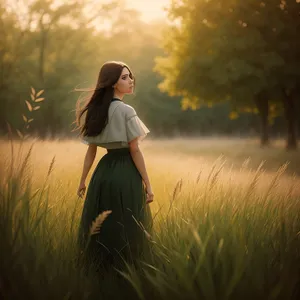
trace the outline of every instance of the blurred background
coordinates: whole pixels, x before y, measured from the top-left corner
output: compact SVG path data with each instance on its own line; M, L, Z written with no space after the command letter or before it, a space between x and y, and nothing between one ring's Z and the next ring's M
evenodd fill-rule
M300 300L300 295L300 160L299 143L300 121L300 0L97 0L0 0L0 235L1 239L0 276L0 299L73 299L179 299L244 299ZM137 78L135 93L123 99L134 107L151 132L142 145L148 172L155 195L151 208L154 224L152 232L148 233L141 227L151 241L142 260L128 265L125 271L117 273L111 268L96 275L83 269L78 249L77 233L84 202L77 194L87 146L79 141L74 122L77 101L88 94L73 91L77 88L94 88L102 64L108 60L121 60L129 65ZM99 165L94 163L87 178L88 184ZM97 153L97 162L106 152L102 147Z
M37 135L41 138L76 137L79 132L74 132L75 109L80 93L74 92L74 88L91 88L95 85L101 65L108 60L120 60L126 62L132 69L137 79L135 94L124 100L133 106L150 130L152 138L165 137L193 137L216 136L259 137L261 145L268 145L274 139L284 139L287 149L296 149L300 124L300 0L233 1L175 0L121 0L117 1L61 0L0 0L0 134L6 136L8 123L22 134Z

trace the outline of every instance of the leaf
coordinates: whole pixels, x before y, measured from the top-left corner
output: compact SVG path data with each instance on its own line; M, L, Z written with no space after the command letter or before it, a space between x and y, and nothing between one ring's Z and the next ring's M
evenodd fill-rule
M32 93L34 96L36 92L34 88L32 86L31 88Z
M27 106L29 111L32 111L32 107L30 103L26 100L25 103L26 101Z
M38 92L36 96L37 97L38 97L45 91L43 90L42 90Z
M31 95L31 98L34 103L35 101L35 97L32 93Z
M29 119L28 122L29 123L33 121L35 119Z
M46 98L39 98L34 101L36 102L41 102Z
M26 128L27 129L31 126L29 125L27 125Z
M25 122L29 122L28 121L25 115L21 115L23 116L23 119Z
M33 110L37 110L41 107L39 106L37 106L33 108Z
M16 130L18 135L19 135L20 138L23 138L23 134L18 130Z

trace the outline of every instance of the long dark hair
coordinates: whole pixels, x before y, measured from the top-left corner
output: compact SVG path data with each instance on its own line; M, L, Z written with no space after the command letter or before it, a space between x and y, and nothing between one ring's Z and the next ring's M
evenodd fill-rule
M91 97L88 97L87 101L83 108L80 108L79 102L77 103L76 118L76 122L81 134L84 136L96 136L100 134L103 130L107 124L108 120L108 110L112 99L114 95L114 90L113 85L117 82L121 75L123 68L127 68L130 73L130 77L134 77L129 67L125 64L121 62L109 61L102 65L99 74L96 86L92 91L93 92ZM80 125L81 118L86 112L86 117L83 125ZM76 89L76 91L87 91L80 89Z

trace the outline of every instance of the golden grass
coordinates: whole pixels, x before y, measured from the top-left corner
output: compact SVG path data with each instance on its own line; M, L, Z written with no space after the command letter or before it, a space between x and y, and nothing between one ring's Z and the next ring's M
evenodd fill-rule
M261 149L253 140L225 139L175 139L171 140L146 140L141 145L155 194L155 201L150 205L155 214L163 206L177 198L179 193L189 198L203 192L207 189L220 189L225 190L236 189L240 192L247 191L256 192L260 194L265 193L279 194L300 197L300 177L295 174L291 175L287 171L289 167L285 162L292 161L293 165L299 158L299 152L287 153L281 149ZM85 153L87 146L75 140L67 140L46 141L32 140L24 143L18 156L18 160L15 165L21 163L33 143L30 164L34 170L32 180L33 188L39 188L48 176L47 184L51 187L52 201L59 203L63 201L76 201L76 193L80 178ZM7 141L0 141L1 165L6 161L6 166L10 168L11 146ZM267 154L267 150L271 153L278 151L281 156L280 161L274 163L273 172L269 168L263 169L266 164L263 160ZM97 163L105 153L104 149L98 148L97 156L87 179L87 185ZM18 154L19 148L15 142L14 152ZM245 159L241 159L242 151ZM260 168L256 167L257 163L260 163ZM229 158L225 155L229 153Z
M150 204L154 222L154 229L150 235L145 231L151 245L149 253L139 267L127 265L127 270L121 273L132 286L141 299L152 292L154 299L168 299L184 294L190 299L220 299L220 295L226 295L225 299L240 299L241 295L250 294L249 299L282 299L282 295L295 293L299 280L297 268L299 264L299 212L300 207L299 176L288 171L289 165L277 162L264 169L266 163L261 160L267 154L266 150L253 145L245 146L249 141L235 140L148 140L141 144L155 195L155 201ZM51 298L62 299L66 289L73 295L82 295L89 291L98 297L100 291L112 298L121 292L120 283L115 276L109 277L103 276L101 284L79 272L76 262L76 238L83 202L76 194L87 146L77 141L26 141L21 148L15 142L13 148L5 141L0 142L0 169L3 176L0 206L4 221L0 222L1 234L7 240L4 244L5 270L10 282L14 282L17 275L30 269L29 285L38 300L46 289L40 290L40 277L52 281L46 293L54 292L58 295ZM103 212L92 225L91 233L98 231L110 212ZM298 159L298 152L286 153L281 152L281 161L295 163ZM105 152L100 148L87 180L87 184L98 161ZM11 264L13 253L18 253L16 264ZM12 148L14 152L13 165L11 159ZM247 158L242 161L240 153ZM282 151L274 148L271 152Z
M92 223L90 230L90 235L98 234L102 225L105 220L109 215L112 211L110 210L108 211L104 211L98 215L94 221Z

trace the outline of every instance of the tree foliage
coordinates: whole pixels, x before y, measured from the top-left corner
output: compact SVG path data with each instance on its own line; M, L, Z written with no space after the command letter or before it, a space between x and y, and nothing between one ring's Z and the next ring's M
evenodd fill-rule
M281 114L282 102L286 113L287 121L295 123L295 114L288 113L290 103L297 100L286 98L296 97L299 103L300 93L298 89L300 76L300 41L298 34L300 27L300 4L297 0L281 1L268 0L263 2L248 0L244 1L192 0L179 1L174 0L169 10L169 16L172 23L166 35L165 49L167 56L163 56L157 59L156 70L165 78L160 85L161 90L165 91L172 95L182 96L182 108L198 109L203 104L213 104L229 101L234 111L260 111L264 124L266 118L273 118ZM288 141L288 146L296 147L296 140L295 127L288 124L289 134L293 134L293 139ZM268 109L270 102L272 109Z
M137 12L126 8L119 1L97 1L91 2L87 0L58 2L53 0L30 0L8 1L0 0L0 97L1 101L0 118L0 131L4 134L7 130L6 121L19 130L29 125L25 122L34 118L26 132L37 134L41 137L62 135L73 136L76 101L80 95L73 90L77 87L85 88L94 86L101 65L107 60L122 60L129 64L137 78L135 94L125 100L132 104L150 129L153 136L162 135L166 136L177 135L246 134L258 132L257 116L248 113L259 110L252 105L252 100L250 96L244 113L237 109L230 113L229 99L235 99L236 107L245 107L240 98L229 92L224 83L214 90L214 85L209 86L210 79L202 72L192 72L195 63L191 54L198 59L197 63L206 66L206 72L218 79L221 84L224 76L230 74L231 79L225 77L227 83L236 78L241 86L243 82L240 75L228 72L221 76L223 63L221 55L204 55L210 37L217 42L217 35L212 35L212 31L206 31L190 27L189 34L195 38L201 33L204 37L198 39L196 44L187 43L180 24L169 29L167 38L162 34L166 26L165 20L149 23L144 23ZM172 56L166 59L161 67L169 70L172 77L154 72L155 58L164 56L164 51L160 46L163 39ZM46 99L37 111L29 112L27 103L33 104L31 86L37 91L44 90L42 97ZM164 85L173 84L175 88L184 87L184 93L168 89L169 94L160 92L158 85L164 80ZM201 87L210 98L198 98L208 106L200 108L198 100L191 101L200 95L198 91ZM274 128L278 132L282 132L282 118L277 117ZM193 52L174 63L177 58L173 54L183 55L188 50ZM276 114L279 105L274 101L270 106ZM233 65L246 64L246 60L240 57L240 62L232 61ZM216 58L220 66L210 68ZM187 88L192 87L197 93L193 96ZM181 65L189 74L179 73ZM183 19L194 11L187 10ZM207 80L207 85L199 84L201 80ZM173 81L175 74L179 78L178 82ZM180 6L176 8L178 12L182 13ZM192 106L195 110L188 110ZM193 3L198 5L196 0Z

